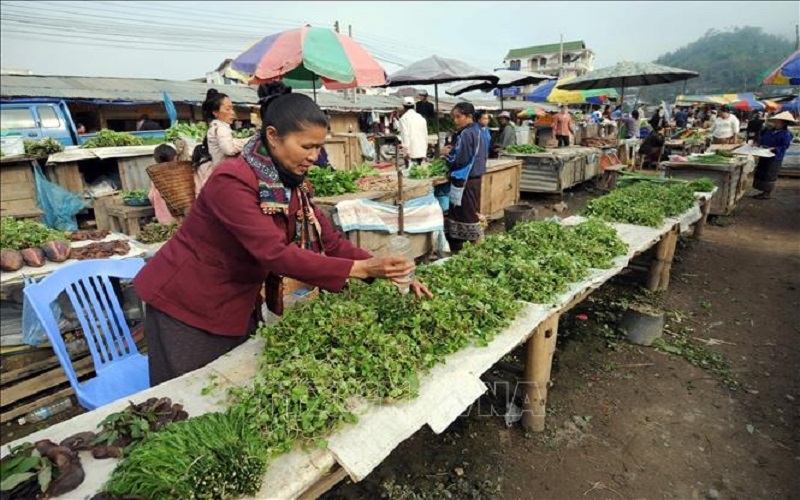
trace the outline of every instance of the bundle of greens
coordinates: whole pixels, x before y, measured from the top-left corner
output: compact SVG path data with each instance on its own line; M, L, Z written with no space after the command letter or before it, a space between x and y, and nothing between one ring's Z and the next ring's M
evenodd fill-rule
M169 141L173 142L183 136L191 138L197 141L202 141L205 137L209 128L205 122L199 122L192 124L184 122L178 122L165 131L166 139Z
M529 144L521 144L519 145L513 145L508 147L505 151L512 154L535 154L542 153L546 152L546 149L537 145Z
M731 163L731 154L724 154L720 151L715 153L711 155L694 155L690 156L689 160L691 163L710 164L727 164Z
M106 492L114 496L138 495L142 498L219 499L254 495L258 490L266 470L268 454L262 437L239 410L234 409L223 413L210 413L169 425L159 432L151 435L124 457L112 474L105 487Z
M355 181L365 176L375 175L379 173L376 169L363 167L358 169L349 171L343 171L324 168L313 168L307 172L308 178L314 187L314 191L315 195L320 197L333 196L357 192L358 187Z
M28 248L38 248L50 241L68 240L69 239L64 232L53 230L40 223L28 220L19 220L12 217L3 217L0 221L0 248L15 250L20 250Z
M26 155L39 157L40 156L46 156L64 151L64 146L56 139L50 137L45 139L35 140L23 140Z
M437 158L432 162L426 165L416 165L411 168L409 172L409 178L414 179L423 179L444 176L448 170L445 160L441 158Z
M143 226L137 238L141 243L157 243L169 240L180 227L180 223L175 223L167 225L153 222Z
M583 211L583 215L597 217L605 221L657 227L664 223L664 218L676 216L690 209L695 202L694 187L688 183L669 183L659 184L652 182L638 182L629 186L619 188L604 196L591 200Z
M103 129L95 136L85 142L80 148L120 147L129 146L138 146L143 145L143 140L129 133L123 132L117 132L107 129Z

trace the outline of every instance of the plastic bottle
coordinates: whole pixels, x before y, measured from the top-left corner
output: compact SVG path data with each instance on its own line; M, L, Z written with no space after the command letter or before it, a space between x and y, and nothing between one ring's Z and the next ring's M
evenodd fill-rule
M409 239L403 236L396 235L391 237L389 244L389 251L391 255L401 255L413 261L413 257L411 249L411 243ZM414 278L415 273L412 271L407 277L407 283L403 284L395 283L402 295L408 294L410 288L409 284Z
M73 406L72 400L69 396L56 401L53 403L36 409L30 412L17 421L21 425L28 423L40 422L67 410Z

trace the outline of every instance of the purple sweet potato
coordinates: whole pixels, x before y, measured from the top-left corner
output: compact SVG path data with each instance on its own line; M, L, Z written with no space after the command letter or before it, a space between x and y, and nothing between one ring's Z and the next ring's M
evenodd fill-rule
M20 269L24 266L24 261L20 252L15 250L3 249L0 253L0 269L3 271L16 271Z
M56 241L49 241L44 244L42 248L48 260L55 262L62 262L68 259L71 250L70 243L64 240L58 240Z
M21 251L22 257L26 265L33 267L43 267L46 261L45 252L40 248L27 248L22 250Z

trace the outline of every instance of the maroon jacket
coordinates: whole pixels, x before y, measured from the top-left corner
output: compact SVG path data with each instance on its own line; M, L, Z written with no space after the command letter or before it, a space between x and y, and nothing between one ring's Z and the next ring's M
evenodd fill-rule
M240 336L248 334L248 327L263 283L269 273L285 276L331 291L340 291L345 284L354 260L369 259L371 255L347 241L315 207L315 212L320 223L326 256L290 244L287 228L290 221L286 215L264 215L259 206L257 178L249 165L240 156L222 162L209 179L176 234L160 249L135 278L134 287L139 297L153 307L193 327L224 336ZM292 228L295 222L292 214Z

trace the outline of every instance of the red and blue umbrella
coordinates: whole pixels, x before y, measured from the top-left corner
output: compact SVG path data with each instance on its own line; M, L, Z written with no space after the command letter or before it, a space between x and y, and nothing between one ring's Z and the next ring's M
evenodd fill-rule
M791 55L785 60L771 73L763 80L762 85L785 86L796 86L800 85L800 49Z
M382 66L360 45L351 38L335 32L330 29L305 26L268 36L258 41L232 61L231 68L251 76L249 84L258 84L281 80L293 87L315 89L321 85L329 89L341 89L359 86L374 86L383 85L386 81L386 73Z

